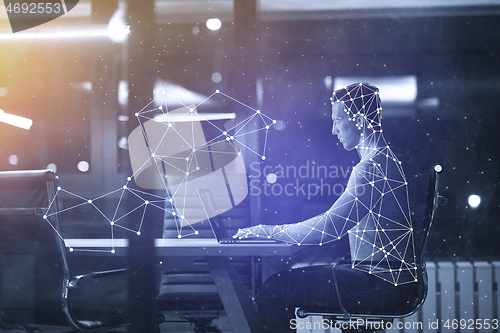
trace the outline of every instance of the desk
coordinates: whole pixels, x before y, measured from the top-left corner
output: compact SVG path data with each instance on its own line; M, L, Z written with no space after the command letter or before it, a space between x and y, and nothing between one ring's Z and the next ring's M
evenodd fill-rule
M256 309L251 297L241 282L231 262L231 257L289 257L298 251L299 246L282 243L256 244L220 244L214 239L202 239L187 238L183 239L155 239L155 248L157 256L198 256L205 257L225 309L234 331L244 333L258 332L260 326ZM129 244L127 239L66 239L66 246L74 249L74 255L126 255ZM115 253L110 254L110 249L113 245Z
M271 243L265 244L261 243L251 244L219 244L215 238L202 238L198 239L192 238L187 238L183 239L155 239L155 245L156 251L158 256L236 256L256 256L260 257L265 256L287 256L291 255L297 251L298 247L294 245L282 243ZM65 239L66 247L74 249L73 255L109 255L112 248L115 250L115 255L126 255L126 251L129 246L129 239Z

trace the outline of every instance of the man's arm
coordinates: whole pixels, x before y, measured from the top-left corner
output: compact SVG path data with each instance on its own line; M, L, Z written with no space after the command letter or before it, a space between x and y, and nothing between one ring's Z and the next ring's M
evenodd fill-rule
M372 198L368 187L369 182L359 170L361 162L354 168L349 179L347 187L343 194L339 197L329 210L324 213L298 223L272 226L273 225L260 225L239 230L234 238L256 237L260 237L279 240L290 243L301 245L322 245L339 239L346 234L348 230L355 226L360 219L368 212Z

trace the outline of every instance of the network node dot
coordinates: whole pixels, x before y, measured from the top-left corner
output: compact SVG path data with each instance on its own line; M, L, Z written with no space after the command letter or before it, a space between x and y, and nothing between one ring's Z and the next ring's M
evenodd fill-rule
M92 200L90 200L86 201L90 204L92 203Z
M57 187L57 189L59 192L62 188L61 187Z
M72 252L75 250L73 248L69 248L69 251Z
M141 232L139 230L136 234L139 236L140 234L141 236Z
M127 181L131 181L131 177L129 177L128 176Z
M45 215L44 214L43 219L47 219L47 216Z
M135 113L135 116L138 117L139 115L139 113Z
M196 230L195 233L195 235L198 235L199 233L200 232Z
M151 155L151 157L155 158L153 157L157 156L153 153Z
M113 250L112 248L111 253L114 254L115 252L114 248Z
M267 158L264 156L262 156L262 160L265 160Z
M111 220L110 225L114 225L114 222L112 221Z
M259 110L257 110L256 113L259 114L262 112Z
M216 93L220 93L219 89L218 89L214 92Z
M172 212L172 215L175 216L177 215L176 212Z
M179 234L177 237L179 239L183 237Z
M149 201L147 199L144 203L147 205L148 203L149 205Z
M183 215L181 215L181 219L185 219L185 216Z
M158 109L163 110L163 107L161 106L158 107L160 108Z
M123 189L127 189L127 186L125 185L124 184Z

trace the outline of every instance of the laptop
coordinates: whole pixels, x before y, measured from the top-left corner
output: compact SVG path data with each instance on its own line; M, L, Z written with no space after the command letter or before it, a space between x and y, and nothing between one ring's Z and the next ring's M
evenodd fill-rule
M241 239L237 238L233 238L232 235L228 235L227 230L217 212L217 209L211 191L207 189L198 189L198 193L200 197L203 207L208 218L209 223L217 240L221 244L271 244L282 243L281 241L273 239L261 238L245 238Z

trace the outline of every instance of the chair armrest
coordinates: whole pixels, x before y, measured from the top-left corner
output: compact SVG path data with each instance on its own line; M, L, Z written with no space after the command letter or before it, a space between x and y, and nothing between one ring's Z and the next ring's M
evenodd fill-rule
M448 198L442 196L438 194L438 205L442 205L443 206L447 205L448 201Z
M73 277L67 284L66 288L69 289L76 289L79 281L82 279L90 277L90 278L95 279L112 276L124 275L129 273L132 271L128 268L123 268L125 269L119 269L104 271L97 272L93 272L88 274L80 275Z

